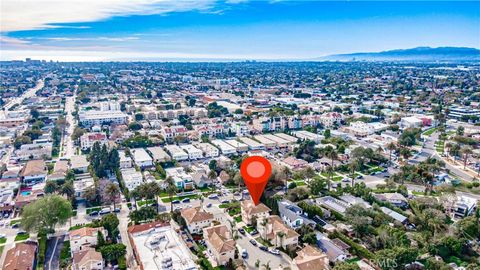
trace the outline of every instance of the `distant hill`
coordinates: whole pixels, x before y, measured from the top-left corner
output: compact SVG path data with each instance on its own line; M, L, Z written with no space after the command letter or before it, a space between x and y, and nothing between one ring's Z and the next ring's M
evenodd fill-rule
M417 47L418 48L392 50L379 52L356 53L346 54L339 54L318 58L315 60L328 61L426 61L430 62L435 61L480 61L480 51L479 49L463 47L440 47L436 48L426 47Z

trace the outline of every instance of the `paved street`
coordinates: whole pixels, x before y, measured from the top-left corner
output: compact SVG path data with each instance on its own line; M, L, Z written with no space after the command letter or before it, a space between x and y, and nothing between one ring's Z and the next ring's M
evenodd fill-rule
M47 245L47 251L46 249L44 268L46 270L51 270L60 269L60 264L59 260L60 258L60 253L63 247L63 244L65 240L65 235L59 235L61 236L56 236L49 239L48 238Z
M38 80L36 85L33 87L24 92L22 95L16 98L14 98L4 105L4 110L7 111L11 109L15 104L20 104L26 99L34 96L38 90L42 89L44 86L44 80L42 79L40 80Z

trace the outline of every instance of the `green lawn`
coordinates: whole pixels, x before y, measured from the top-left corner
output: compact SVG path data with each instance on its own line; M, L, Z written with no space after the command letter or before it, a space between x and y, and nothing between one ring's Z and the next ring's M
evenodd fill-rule
M234 217L234 219L237 223L242 221L242 219L241 215L238 215Z
M260 237L259 237L255 239L257 242L265 246L270 247L273 245L267 241L264 240Z
M140 207L147 204L151 204L155 203L155 200L154 199L151 199L147 200L137 201L137 206Z
M254 229L255 231L255 228L250 226L243 226L243 230L244 228L246 232L251 233Z
M431 128L429 129L428 129L422 133L422 135L429 136L431 136L436 130L437 132L437 128Z
M228 210L228 214L233 217L241 213L241 212L240 208L231 208Z
M7 239L4 237L2 238L0 238L0 244L2 244L6 243Z
M101 210L103 208L101 207L93 207L91 208L87 208L86 210L86 214L90 214L92 212L97 211L97 212Z
M2 256L3 252L5 246L0 246L0 258Z
M10 222L10 226L15 225L13 224L21 223L21 219L16 219L18 220L13 220Z
M172 200L181 200L186 198L195 199L198 197L196 194L191 194L193 195L180 196L182 197L176 196L172 197ZM166 203L171 202L170 198L166 197L168 198L161 198L162 202Z
M24 241L26 240L31 236L27 233L18 235L15 237L15 241Z

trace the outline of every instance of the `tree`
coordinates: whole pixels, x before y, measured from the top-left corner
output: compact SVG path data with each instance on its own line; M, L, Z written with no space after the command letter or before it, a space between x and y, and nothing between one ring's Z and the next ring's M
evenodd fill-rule
M75 193L74 184L73 186L73 181L70 180L70 181L65 182L60 188L60 193L61 195L65 195L69 198L72 199Z
M389 149L389 160L391 163L392 157L393 150L394 152L397 148L396 144L393 142L389 143L387 146L388 151Z
M358 270L362 269L355 263L339 262L337 263L336 263L333 269L334 270Z
M55 193L58 187L58 186L55 181L46 181L44 189L44 192L47 194Z
M395 247L391 249L384 249L376 252L376 260L382 262L382 269L404 269L405 264L411 263L415 261L418 255L418 249L414 249L409 247Z
M466 170L466 166L468 161L469 155L471 155L473 152L471 148L467 146L468 147L464 147L461 151L463 155L464 170L465 168Z
M166 191L168 194L171 207L171 211L169 212L173 212L173 204L171 202L174 195L176 195L177 191L178 191L177 187L173 181L173 178L169 177L166 180L168 185Z
M103 227L107 230L108 234L109 235L111 239L116 239L118 232L119 220L115 214L111 213L102 217L102 223Z
M157 215L157 213L156 209L150 206L144 206L137 210L131 211L129 215L130 220L137 224L143 221L146 221L154 219Z
M118 259L126 254L126 246L123 244L110 244L112 245L103 246L100 250L102 257L106 259L107 261L112 262L118 260Z
M128 129L134 131L136 131L142 129L143 126L140 123L136 122L132 122L128 125Z
M465 128L463 126L459 126L456 131L456 135L460 136L464 136L464 132Z
M318 195L320 194L322 190L324 190L327 184L325 180L322 178L318 176L316 176L308 182L308 185L312 194L314 195Z
M26 136L20 136L15 139L14 146L17 150L18 149L23 145L26 144L30 144L32 141L30 137Z
M25 230L38 232L39 230L54 231L55 225L60 224L65 224L72 215L72 207L69 201L58 195L48 195L40 199L25 206L22 212L22 226Z
M106 243L103 233L100 231L98 231L97 234L97 246L95 247L99 248L103 247Z
M115 211L116 207L116 202L120 194L120 190L117 184L116 184L112 182L109 182L105 189L105 194L107 198L107 200L111 203L113 203L114 209Z
M215 171L217 170L217 160L213 159L209 162L209 169Z
M148 182L150 183L146 183L145 186L144 193L145 191L145 197L150 199L155 198L155 201L157 213L158 213L159 209L158 208L158 195L160 194L161 190L161 189L157 182Z
M77 141L80 137L86 133L86 130L77 126L78 127L75 127L73 132L71 136L71 138L73 141Z

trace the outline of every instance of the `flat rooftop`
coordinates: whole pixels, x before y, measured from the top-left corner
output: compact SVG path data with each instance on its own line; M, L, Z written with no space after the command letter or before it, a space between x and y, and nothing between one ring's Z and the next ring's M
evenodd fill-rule
M165 226L161 227L157 227L151 230L145 231L139 234L131 235L133 241L138 252L139 259L142 263L144 269L168 269L189 270L198 269L193 259L193 255L179 236L170 226ZM165 267L167 263L171 263L171 268Z

